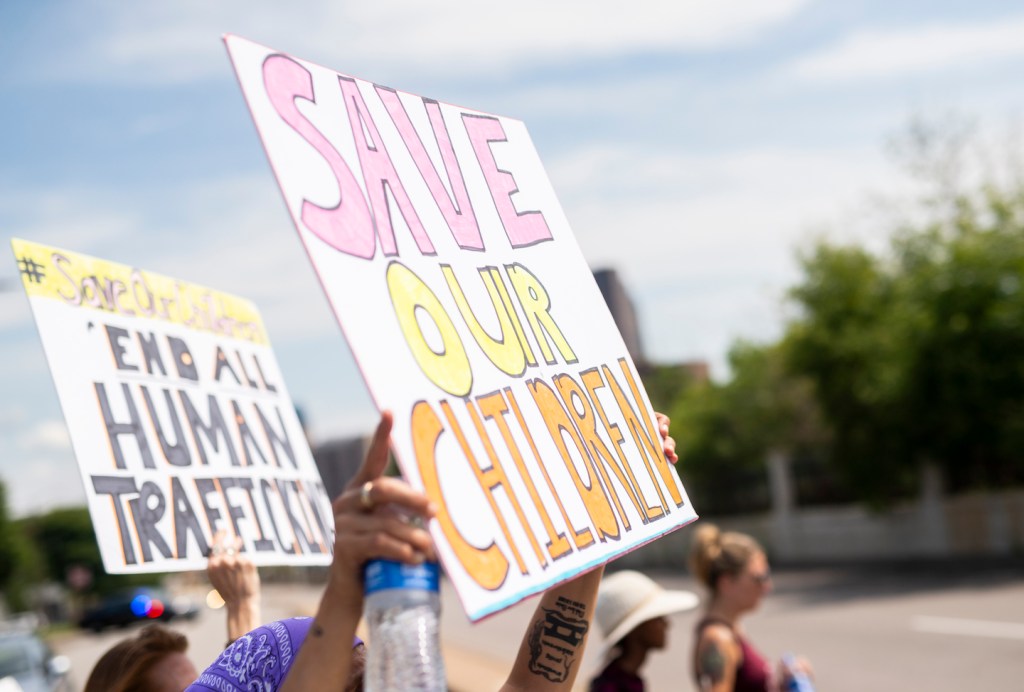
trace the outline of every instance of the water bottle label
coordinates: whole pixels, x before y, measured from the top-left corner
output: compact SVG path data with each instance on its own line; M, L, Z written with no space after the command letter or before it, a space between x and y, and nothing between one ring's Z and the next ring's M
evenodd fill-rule
M366 564L364 575L365 591L367 595L375 592L391 589L407 589L437 592L439 588L439 567L437 563L424 563L417 565L413 565L387 560L374 560Z

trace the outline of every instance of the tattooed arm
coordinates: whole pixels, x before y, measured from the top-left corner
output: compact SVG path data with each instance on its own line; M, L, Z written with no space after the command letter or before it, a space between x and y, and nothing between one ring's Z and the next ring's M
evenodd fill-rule
M704 628L697 643L695 659L695 676L700 692L730 692L734 689L736 673L740 663L740 650L730 630L722 625L712 624Z
M541 692L568 692L572 688L581 663L591 622L598 589L604 570L602 566L545 592L525 632L514 666L500 692L534 691ZM669 417L656 413L664 454L671 463L678 462L674 440L669 434Z
M583 575L548 590L542 597L526 629L515 663L500 692L536 691L541 692L568 692L572 688L582 660L587 637L590 627L599 584L604 570L600 567Z

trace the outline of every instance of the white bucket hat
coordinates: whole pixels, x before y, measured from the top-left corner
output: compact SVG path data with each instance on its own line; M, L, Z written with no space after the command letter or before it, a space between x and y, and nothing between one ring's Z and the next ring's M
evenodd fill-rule
M698 596L692 592L681 590L666 590L642 573L628 570L613 573L604 577L600 586L595 612L595 618L604 638L602 649L606 650L618 642L636 627L647 620L695 608L699 602Z

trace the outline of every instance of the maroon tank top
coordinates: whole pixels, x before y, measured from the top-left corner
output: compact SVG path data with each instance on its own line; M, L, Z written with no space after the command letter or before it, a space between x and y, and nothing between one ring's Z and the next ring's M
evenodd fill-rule
M771 675L771 664L743 637L728 623L716 618L706 618L701 620L696 629L696 634L698 641L706 627L712 624L722 624L729 629L741 649L742 660L736 672L734 688L734 692L768 692Z

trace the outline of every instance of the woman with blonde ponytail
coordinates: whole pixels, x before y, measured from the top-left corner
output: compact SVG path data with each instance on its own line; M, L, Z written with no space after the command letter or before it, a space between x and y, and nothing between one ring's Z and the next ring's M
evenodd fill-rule
M693 667L698 689L702 692L775 692L788 673L781 671L773 677L771 663L747 640L740 623L741 617L757 608L761 600L771 589L771 577L765 552L752 537L738 532L723 532L713 524L702 524L694 533L690 555L690 567L693 574L710 592L705 614L696 627ZM803 672L809 672L809 667L802 659L798 665Z

